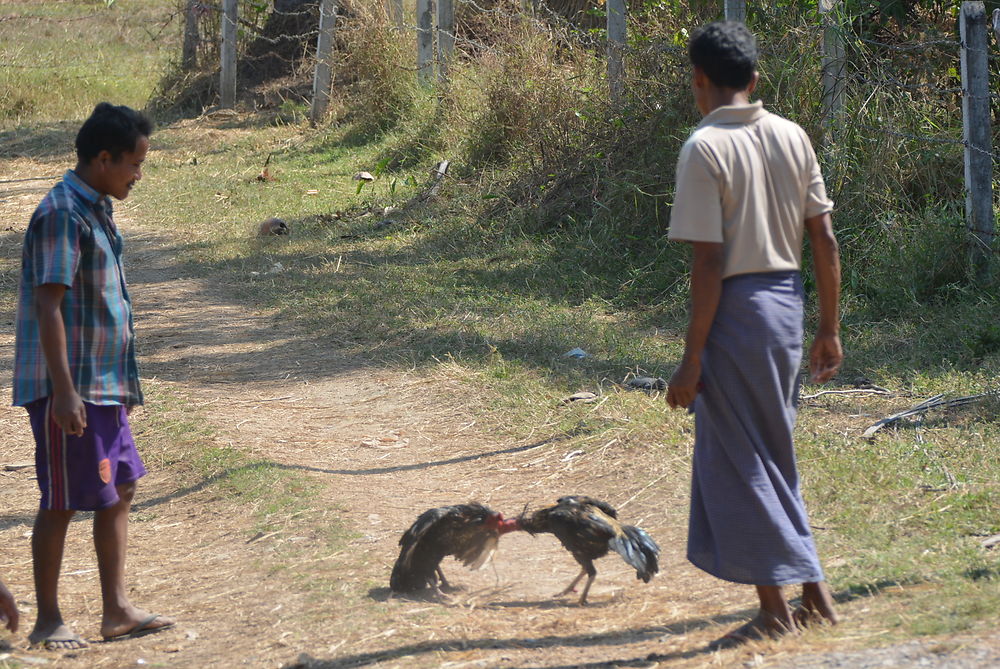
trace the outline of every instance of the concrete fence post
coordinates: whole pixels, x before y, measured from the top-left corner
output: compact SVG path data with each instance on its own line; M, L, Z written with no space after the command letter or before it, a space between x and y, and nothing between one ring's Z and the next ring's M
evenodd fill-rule
M746 22L746 0L724 0L724 18L728 21Z
M823 87L822 108L823 121L828 135L834 133L843 108L846 70L846 55L843 36L843 5L841 0L819 0L819 10L822 18L823 32L822 63L822 83Z
M313 125L318 124L326 114L330 98L332 78L331 61L333 40L336 23L336 0L322 0L320 6L320 13L317 43L317 57L314 75L312 103L311 107L310 120Z
M970 265L975 276L982 281L989 277L994 237L994 217L992 183L992 156L987 19L984 3L966 1L961 4L960 22L961 50L961 73L963 93L962 105L963 117L964 163L966 190L966 223L970 233Z
M455 41L454 31L455 27L455 9L454 0L437 0L437 37L438 59L438 79L441 84L446 84L448 80L448 68L454 51Z
M236 95L237 44L238 6L237 0L223 0L223 14L221 22L221 34L222 42L220 52L221 61L220 84L221 108L234 108Z
M433 22L433 5L432 0L417 0L417 69L418 81L423 85L429 85L433 77L434 43Z
M186 0L184 14L184 32L182 52L182 69L186 71L192 70L197 67L197 48L200 41L197 8L197 0Z
M626 45L627 15L626 0L606 0L607 24L607 69L611 99L616 102L621 102L624 96L625 82L624 54Z

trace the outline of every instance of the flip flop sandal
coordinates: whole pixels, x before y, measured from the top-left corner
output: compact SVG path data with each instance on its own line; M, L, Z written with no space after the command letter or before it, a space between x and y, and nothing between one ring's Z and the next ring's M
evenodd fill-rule
M174 627L174 623L155 627L148 627L149 624L161 617L160 614L153 614L138 623L128 632L116 635L102 637L105 642L111 642L136 638L170 629Z
M90 644L80 636L75 634L70 634L45 638L36 642L29 642L29 647L41 648L45 650L54 652L82 650L88 648ZM61 644L70 644L68 645L59 645Z

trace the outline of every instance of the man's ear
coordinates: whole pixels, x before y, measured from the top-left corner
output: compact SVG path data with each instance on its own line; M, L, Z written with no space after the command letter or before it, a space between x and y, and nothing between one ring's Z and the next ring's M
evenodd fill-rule
M749 98L754 91L759 81L759 73L755 70L753 74L750 82L747 88L747 94Z
M97 167L104 168L115 162L112 155L109 150L101 150L94 159L93 162Z
M704 71L701 67L694 65L692 68L693 72L692 76L693 86L698 89L703 89L709 81Z

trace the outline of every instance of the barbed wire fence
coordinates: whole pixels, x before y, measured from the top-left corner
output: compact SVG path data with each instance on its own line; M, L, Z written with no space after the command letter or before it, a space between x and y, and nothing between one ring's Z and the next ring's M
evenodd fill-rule
M969 262L982 274L989 269L988 257L996 252L993 198L991 103L999 99L989 88L989 63L998 57L990 52L988 21L983 2L961 2L960 37L891 44L853 34L843 0L819 0L820 24L816 27L822 52L821 79L823 143L834 142L845 132L862 132L926 145L962 147L966 198L966 225L972 240ZM311 60L314 72L310 119L318 124L326 114L331 92L332 52L340 9L338 0L314 0L310 2L258 2L179 0L185 4L184 64L193 67L198 60L220 58L220 95L223 107L230 107L235 101L237 52L246 54L251 43L276 45L285 39L310 40L316 45L311 54L297 54L303 64ZM458 51L464 59L490 50L493 46L457 29L456 10L511 18L512 5L486 0L406 0L381 0L386 22L402 35L411 35L415 64L397 66L415 71L416 80L426 87L447 87ZM653 50L683 59L684 47L677 44L629 42L627 0L605 0L602 8L596 3L576 2L577 15L554 11L548 3L538 0L523 0L516 18L548 33L557 29L606 59L607 94L612 102L621 101L634 82L626 70L629 61ZM866 88L871 98L893 89L953 103L956 98L961 100L963 136L865 124L854 110L845 108L849 90L853 100L863 99ZM913 61L930 52L955 60L960 74L950 86L937 81L907 81L905 75L858 68L848 72L848 62L863 63L876 52L905 55ZM770 3L749 3L745 0L718 0L720 14L729 20L752 21L770 12L781 11ZM293 35L265 34L266 21L283 16L312 20L316 28ZM589 25L580 29L581 16Z
M896 141L947 153L949 160L961 153L966 197L966 227L971 242L969 262L980 272L988 271L987 257L997 254L992 166L997 153L992 144L991 114L1000 106L1000 94L989 90L989 71L1000 59L992 42L984 2L962 2L960 34L906 42L888 42L856 34L840 0L821 0L813 37L822 50L821 112L826 141L833 145L845 134L862 133L874 141ZM606 93L613 103L635 88L660 84L641 79L636 62L666 56L673 67L685 64L685 46L669 39L636 41L627 31L631 28L626 0L607 0L599 17L592 10L586 15L587 25L581 29L580 17L557 12L546 1L526 0L520 6L488 0L406 0L381 0L386 22L412 46L413 61L396 65L411 72L425 87L448 86L456 58L468 62L497 48L490 35L462 28L455 12L471 15L519 21L557 40L571 38L597 57L606 59ZM144 29L154 35L183 25L182 67L192 69L219 66L223 106L233 105L240 82L235 63L273 60L298 73L313 73L310 118L316 124L324 118L331 95L337 30L351 30L350 7L336 0L289 1L177 0L177 11ZM961 107L962 123L933 123L912 127L880 123L877 115L861 114L859 108L882 99L907 98L931 110L927 117L945 118ZM718 0L719 15L758 23L782 9L773 3ZM82 22L89 17L39 17L1 16L0 21ZM47 63L25 62L0 64L4 68L50 68ZM907 66L878 67L895 57ZM922 61L934 62L939 71L929 74ZM953 63L943 73L939 63Z
M965 205L965 220L969 241L969 264L980 281L989 277L992 256L998 253L995 243L995 222L992 167L995 154L992 146L991 101L997 98L989 90L989 60L997 56L990 54L988 20L983 2L962 2L959 17L959 39L938 39L906 44L890 44L849 34L848 19L839 0L820 0L820 11L823 21L823 116L828 131L834 136L848 127L912 142L928 144L961 146L963 150ZM962 118L962 138L905 131L887 126L880 127L858 123L856 111L845 108L845 89L849 86L857 90L893 88L900 92L919 93L925 101L932 96L947 100L960 99ZM847 73L848 47L853 46L855 62L865 62L863 50L883 50L916 58L929 50L947 50L951 58L958 61L958 85L944 86L938 81L909 83L887 72L872 77L872 71Z

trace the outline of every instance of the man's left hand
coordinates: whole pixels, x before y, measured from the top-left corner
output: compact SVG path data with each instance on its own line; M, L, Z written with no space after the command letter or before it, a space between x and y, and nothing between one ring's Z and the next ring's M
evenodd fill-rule
M684 359L670 378L666 400L667 404L672 408L687 408L693 403L699 389L701 373L701 362Z

